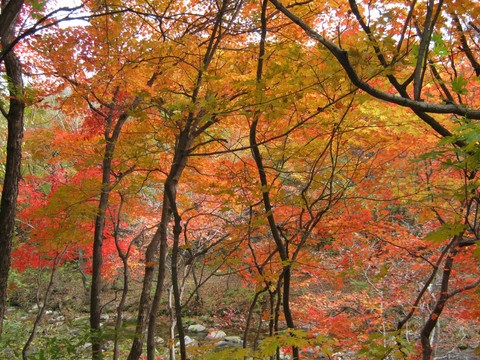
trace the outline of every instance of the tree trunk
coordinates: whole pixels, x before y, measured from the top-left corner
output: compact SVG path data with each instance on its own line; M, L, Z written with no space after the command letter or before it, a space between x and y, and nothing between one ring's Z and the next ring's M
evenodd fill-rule
M463 234L455 238L452 248L445 261L440 290L438 292L438 296L437 301L426 322L421 331L422 357L423 360L429 360L432 358L433 350L431 344L431 335L435 328L442 313L449 296L448 294L450 277L455 257L459 251L457 246L461 240Z
M165 266L167 246L167 230L172 214L172 208L171 201L175 201L176 197L176 190L179 180L188 160L188 150L192 143L188 129L181 132L180 134L171 168L170 173L165 182L162 211L162 216L160 224L150 243L147 248L145 256L145 272L139 306L139 310L135 335L129 355L127 360L138 360L142 352L143 342L143 334L148 324L147 347L147 359L153 358L155 350L153 341L158 307L163 289L163 284L165 276ZM160 244L160 254L158 260L158 271L157 282L153 302L150 295L154 276L155 264L155 255ZM169 191L171 195L169 198L168 193Z
M114 143L107 141L103 164L102 186L99 204L95 221L95 226L93 248L92 271L91 295L90 306L90 324L92 335L92 360L103 359L102 351L101 330L100 322L101 310L100 294L102 282L101 274L102 262L102 252L104 233L106 213L108 207L110 191L111 162L113 157Z
M152 360L155 356L155 329L157 314L163 291L163 286L165 278L166 270L167 240L167 229L171 216L171 211L167 194L164 192L161 223L159 229L161 231L160 240L159 263L157 278L157 282L149 316L147 338L147 360Z
M111 190L111 177L112 163L114 156L115 148L123 126L129 117L128 112L123 112L119 117L114 127L112 126L113 120L113 112L112 110L105 120L107 122L104 137L106 142L104 155L102 165L102 182L99 203L95 221L92 262L92 278L90 298L90 324L92 336L91 340L92 344L92 360L98 360L103 359L100 321L101 311L100 293L102 283L101 270L103 261L102 254L106 214L109 203L109 198ZM140 98L136 97L129 110L136 108L140 102ZM118 92L118 87L113 99L113 103L115 103Z
M163 290L163 284L165 276L166 257L167 247L167 233L168 225L171 219L172 214L176 213L176 196L178 183L188 160L188 152L194 139L190 136L190 130L187 125L186 130L182 130L179 136L172 164L170 173L165 182L164 189L164 200L161 223L159 227L160 251L159 265L157 279L157 284L149 316L147 342L147 360L154 360L155 345L153 340L155 331L158 308ZM190 118L187 122L191 122Z
M23 347L22 352L22 360L28 360L28 352L31 345L36 335L38 327L42 319L49 300L50 300L50 296L54 286L56 272L65 252L64 250L62 253L58 253L53 260L52 268L48 285L43 298L43 301L39 301L40 283L40 275L43 269L39 269L39 276L37 294L37 300L38 312L35 319L30 335Z
M283 244L276 222L273 209L270 198L269 187L267 176L256 137L257 135L257 128L261 113L261 110L256 110L253 116L252 123L250 128L249 139L253 158L255 162L263 190L262 195L265 212L268 221L271 234L279 253L280 259L284 265L290 262L288 251L288 247ZM262 81L264 62L267 27L266 13L268 0L264 0L262 4L261 23L261 29L256 79L257 85L257 90L261 93L262 89L260 87ZM294 329L294 324L292 315L290 310L289 297L291 269L291 265L285 265L283 271L283 308L286 321L288 328ZM292 350L293 360L299 360L299 348L293 345Z
M178 278L178 262L179 240L182 228L181 227L181 219L178 213L175 208L174 214L175 218L174 233L174 243L172 249L171 263L172 273L172 284L174 299L175 319L176 317L177 330L179 337L180 356L181 360L187 360L186 354L185 335L183 327L183 321L181 313L182 308L181 303L181 295Z
M18 188L18 184L21 177L22 142L25 104L23 98L23 84L21 64L14 52L11 51L5 55L4 64L8 80L10 96L8 113L2 112L6 117L8 124L7 155L5 172L0 207L0 337L3 329L3 320L6 307L7 297L6 293L8 282L8 278L11 261L11 247L14 234ZM0 18L2 34L0 32L2 49L7 49L15 37L15 27L23 1L8 1L2 0L3 9Z

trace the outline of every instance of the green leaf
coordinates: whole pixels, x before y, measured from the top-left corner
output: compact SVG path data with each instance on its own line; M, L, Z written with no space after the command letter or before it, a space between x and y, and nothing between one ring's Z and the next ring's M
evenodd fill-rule
M469 82L462 77L464 76L458 76L460 77L455 77L453 81L452 82L452 90L458 94L463 95L468 93L466 86L468 83Z
M437 55L442 56L447 56L448 54L448 48L446 47L441 35L437 33L432 36L433 42L434 42L434 46L433 50Z
M466 225L458 223L451 224L445 223L435 230L429 233L425 236L424 240L430 241L434 243L439 243L443 241L451 238L460 234L466 229Z

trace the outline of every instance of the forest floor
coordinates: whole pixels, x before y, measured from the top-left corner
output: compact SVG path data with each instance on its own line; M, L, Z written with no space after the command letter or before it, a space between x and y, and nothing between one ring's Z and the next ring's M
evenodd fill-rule
M88 334L89 315L88 302L88 290L84 288L80 275L71 269L64 269L58 275L55 288L48 303L30 351L32 360L49 359L65 360L70 359L88 359L90 355L90 346ZM242 283L238 277L216 277L205 287L200 290L198 299L194 296L184 311L184 326L191 341L211 349L218 340L210 341L204 340L209 330L222 331L227 336L242 337L248 309L252 299L252 294ZM43 293L47 278L42 278L33 270L20 274L12 272L9 299L10 305L7 311L3 337L0 346L0 360L21 358L21 350L29 335L38 312L35 298ZM116 305L120 295L121 285L116 283L109 283L104 288L102 301L104 305L102 319L106 338L105 342L107 351L111 353L113 346ZM471 331L464 339L453 346L449 343L439 346L435 360L472 360L480 358L474 351L480 337L477 331ZM131 291L122 317L124 321L120 336L120 350L124 355L128 352L134 332L140 282L136 280L130 284ZM159 357L168 358L170 326L170 316L167 298L162 304L157 327L156 341ZM267 334L267 326L263 323L256 339L257 329L256 325L248 341L251 345L255 340L260 340ZM351 352L336 352L332 359L354 360L358 358ZM328 359L318 352L305 349L304 359ZM207 328L202 333L188 332L188 325L200 324ZM289 359L285 354L282 359ZM470 335L476 333L475 339Z

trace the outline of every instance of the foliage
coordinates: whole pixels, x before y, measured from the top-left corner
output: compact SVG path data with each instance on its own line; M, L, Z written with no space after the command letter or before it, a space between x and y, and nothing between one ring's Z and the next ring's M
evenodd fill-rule
M26 306L34 302L33 272L52 267L52 260L61 254L60 278L83 280L82 299L88 299L88 285L99 310L121 313L140 302L137 331L155 333L156 313L171 315L168 322L181 331L182 315L204 311L221 316L223 326L239 315L247 340L257 325L264 341L258 349L231 348L214 352L210 347L187 350L199 358L238 359L248 356L265 358L306 348L329 356L347 349L366 359L430 357L432 352L455 348L459 335L452 328L479 327L480 304L474 290L479 286L479 162L480 158L478 28L479 5L473 1L418 2L346 1L300 2L271 0L262 4L250 1L156 2L134 1L89 1L68 15L82 17L81 24L59 25L54 22L65 10L48 12L53 1L27 1L20 16L18 49L29 77L28 106L9 292L10 302ZM37 338L32 359L74 358L76 350L87 342L87 330L77 338L68 333ZM12 334L19 324L8 320L4 338L10 349L19 348ZM163 293L173 297L159 302L161 308L148 320L150 300ZM2 111L7 103L7 87L2 85ZM41 36L31 36L31 32L43 23ZM105 337L90 338L99 348ZM73 291L57 285L59 293ZM103 280L97 289L92 278ZM122 357L129 350L122 342Z

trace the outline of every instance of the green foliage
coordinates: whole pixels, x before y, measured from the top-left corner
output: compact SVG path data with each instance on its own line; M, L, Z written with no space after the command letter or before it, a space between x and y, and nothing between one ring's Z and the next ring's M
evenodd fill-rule
M427 234L424 239L431 242L436 243L440 243L448 239L450 239L461 234L466 228L466 225L458 223L449 224L451 223L445 223L435 230Z
M468 83L469 82L462 77L464 76L458 76L457 78L456 76L452 82L452 88L457 94L464 95L468 93L468 89L466 87Z
M29 354L29 359L36 360L42 360L81 359L82 348L85 352L85 357L90 356L87 345L85 346L89 340L89 326L85 326L81 328L74 334L66 328L61 327L53 334L46 335L39 338L37 347L38 351L31 354Z
M12 318L8 317L4 322L3 327L2 337L0 343L0 359L14 359L21 358L21 351L27 338L28 334L28 328L23 320L16 320Z
M266 358L274 355L278 349L295 346L300 348L305 347L310 345L310 341L309 334L305 330L297 329L288 329L272 337L268 337L263 341L261 349L259 351L260 358Z
M37 289L36 285L40 275L40 281L45 282L48 278L48 274L45 272L39 274L37 269L27 268L22 273L15 269L11 269L9 274L8 301L10 306L20 306L24 308L31 307L35 302Z
M216 352L209 352L203 353L194 359L217 360L242 360L250 355L251 355L251 350L238 347L232 347L234 348L229 348Z
M246 348L235 347L224 349L220 351L204 351L207 349L201 349L199 357L196 359L215 360L239 360L249 357L253 359L268 359L275 355L279 351L282 353L286 353L291 347L296 346L300 348L307 347L312 347L316 345L316 340L310 337L307 331L296 329L287 329L274 336L265 338L262 343L259 349L255 351L249 348L245 349Z
M88 329L84 328L79 334L73 335L71 333L63 331L59 331L56 336L44 336L39 339L42 345L39 351L30 355L29 354L29 359L36 360L43 360L80 359L81 349L85 349L86 356L90 355L85 346L88 340Z
M389 358L394 359L409 359L414 350L414 345L408 342L404 337L402 333L383 335L379 333L375 333L370 335L368 340L363 344L362 349L357 353L359 355L372 360Z
M441 34L437 33L433 34L432 38L434 45L433 50L437 55L442 56L447 56L448 54L448 49L444 42L442 37Z
M480 127L478 123L465 118L461 119L457 119L458 125L454 130L452 136L442 138L438 143L436 149L421 156L419 160L433 159L441 162L444 167L459 170L467 170L472 171L478 169L480 162ZM465 145L461 147L454 145L462 142Z
M64 360L85 359L89 357L90 353L89 349L86 345L89 341L90 334L88 325L81 327L76 327L74 331L67 325L65 324L60 326L50 325L42 331L44 335L35 338L31 346L27 357L32 360ZM4 327L0 344L0 359L16 359L21 358L22 350L30 334L32 325L23 317L18 319L12 317L7 319L4 323Z

